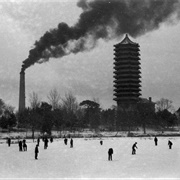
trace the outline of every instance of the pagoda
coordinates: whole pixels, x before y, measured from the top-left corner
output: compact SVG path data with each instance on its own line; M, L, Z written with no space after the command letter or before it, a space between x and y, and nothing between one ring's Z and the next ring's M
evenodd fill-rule
M114 46L115 55L114 60L115 60L114 65L114 70L115 68L114 75L114 79L115 77L114 84L114 94L115 98L114 99L117 103L118 108L119 107L124 106L124 105L128 107L130 105L137 103L141 94L140 91L141 91L140 86L141 88L140 82L141 84L140 77L141 79L140 73L141 75L140 68L141 70L140 63L139 44L132 42L129 38L127 34L126 34L125 38L119 43L115 45Z

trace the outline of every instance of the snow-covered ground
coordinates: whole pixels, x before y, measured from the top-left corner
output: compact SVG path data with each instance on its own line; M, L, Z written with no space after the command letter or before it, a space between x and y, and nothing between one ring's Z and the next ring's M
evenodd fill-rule
M34 160L34 150L36 143L31 140L27 140L28 152L19 152L18 148L18 144L12 144L10 148L6 143L0 144L0 178L74 178L84 178L88 179L93 178L156 178L180 178L180 137L158 137L158 146L154 145L153 138L132 138L124 137L122 138L103 138L103 144L101 147L99 138L94 139L86 138L74 138L74 147L70 149L69 140L68 141L68 145L64 145L63 139L54 139L54 143L49 143L48 149L44 151L42 140L40 143L38 160ZM131 148L134 142L137 142L138 149L136 155L131 155ZM108 161L108 155L107 153L109 148L113 148L114 152L113 157L113 161ZM167 144L169 139L173 142L173 146L170 150Z

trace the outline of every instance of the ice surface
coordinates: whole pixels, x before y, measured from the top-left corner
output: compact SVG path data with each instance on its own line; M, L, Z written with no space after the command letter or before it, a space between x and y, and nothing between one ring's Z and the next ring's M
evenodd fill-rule
M4 143L0 144L0 178L79 178L121 178L180 178L180 137L159 137L158 146L154 145L153 138L132 138L124 137L122 138L103 138L103 145L100 145L100 139L95 139L74 138L74 147L70 149L69 140L68 141L68 145L64 145L63 139L55 139L53 143L49 143L48 149L44 151L42 140L40 143L38 160L34 160L34 150L36 143L31 140L27 140L28 152L19 152L18 144L12 144L11 147ZM108 161L108 156L107 152L110 147L114 149L113 161ZM136 155L131 155L131 149L134 142L137 142L138 149ZM170 138L173 143L173 147L169 150L167 143Z

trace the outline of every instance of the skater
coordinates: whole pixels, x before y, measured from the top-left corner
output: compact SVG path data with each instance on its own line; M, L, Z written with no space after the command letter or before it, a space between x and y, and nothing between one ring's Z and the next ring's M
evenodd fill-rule
M8 138L7 142L9 147L10 147L11 143L11 138Z
M173 144L169 139L168 143L169 149L171 149Z
M136 154L136 153L137 145L136 147L137 142L135 142L132 147L132 155ZM136 149L135 150L135 148L136 148Z
M25 142L23 145L23 150L26 151L27 151L27 144Z
M35 158L37 161L38 157L37 159L39 151L38 149L38 145L36 145L35 150Z
M19 144L19 151L22 151L22 141L20 139Z
M26 151L27 151L27 146L25 138L23 141L23 150Z
M112 162L112 158L113 150L111 147L108 151L108 160L110 161L111 160Z
M67 143L68 139L66 137L64 140L64 144L67 145Z
M73 148L73 139L71 137L70 144L70 148Z
M156 147L157 145L158 140L156 136L155 136L154 140L155 144Z
M22 142L24 145L26 142L26 140L24 138Z
M100 144L103 145L103 141L101 139Z
M53 141L53 137L51 137L50 140L51 144Z
M41 138L38 138L37 140L37 144L39 147L40 139Z
M49 143L48 138L45 138L44 141L44 149L47 149L48 145L48 141Z

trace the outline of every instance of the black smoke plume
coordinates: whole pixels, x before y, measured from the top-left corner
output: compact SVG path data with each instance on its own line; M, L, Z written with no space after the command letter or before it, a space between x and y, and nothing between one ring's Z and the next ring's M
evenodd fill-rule
M130 36L135 37L145 34L145 33L153 30L158 29L161 23L174 20L178 20L180 17L180 0L80 0L77 4L78 7L82 8L82 14L81 12L78 22L74 26L70 27L65 23L60 23L57 28L47 31L39 40L34 43L34 48L29 51L29 55L27 59L23 61L22 70L23 71L35 63L42 63L49 60L52 57L57 58L62 57L71 53L76 53L84 51L93 49L96 45L97 41L101 38L107 40L120 37L125 33L128 33Z

